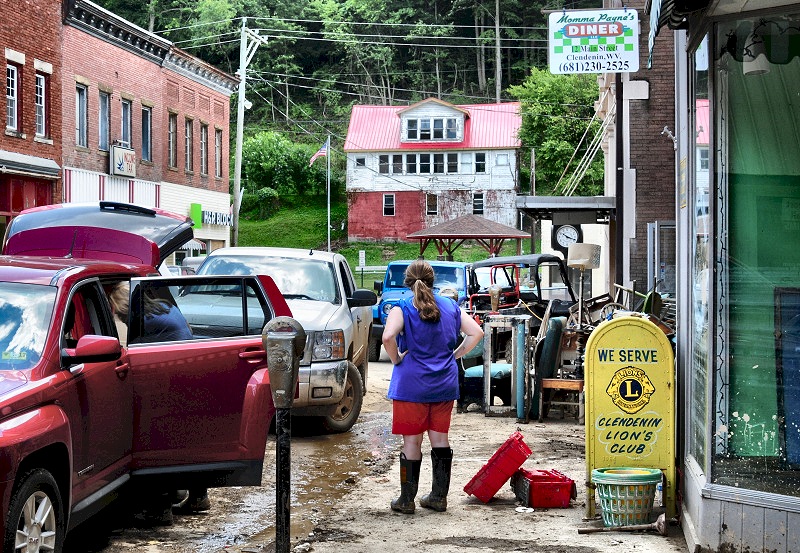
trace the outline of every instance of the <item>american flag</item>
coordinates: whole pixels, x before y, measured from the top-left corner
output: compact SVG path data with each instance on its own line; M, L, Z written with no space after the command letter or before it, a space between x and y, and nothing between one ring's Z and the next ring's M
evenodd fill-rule
M319 149L310 159L309 166L313 165L314 161L319 157L327 156L328 143L327 139L326 141Z

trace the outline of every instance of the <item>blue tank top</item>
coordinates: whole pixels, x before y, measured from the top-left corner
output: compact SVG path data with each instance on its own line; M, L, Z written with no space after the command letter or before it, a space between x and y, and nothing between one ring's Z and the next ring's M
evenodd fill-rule
M461 311L457 304L449 298L434 296L440 311L440 320L434 323L422 320L412 302L412 298L407 298L398 305L403 310L404 330L398 341L402 351L409 351L399 365L394 366L387 394L389 398L408 402L427 403L454 400L459 398L458 367L453 353L457 346L461 322Z

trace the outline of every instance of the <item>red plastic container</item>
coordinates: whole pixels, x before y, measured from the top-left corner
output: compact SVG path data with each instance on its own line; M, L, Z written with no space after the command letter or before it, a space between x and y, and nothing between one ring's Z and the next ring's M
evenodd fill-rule
M520 468L511 478L511 486L517 498L525 507L546 508L565 508L569 506L570 500L577 498L577 489L574 481L562 473L556 470L528 470Z
M516 431L506 441L492 456L489 460L470 481L464 488L465 493L476 497L486 504L512 476L532 453L531 449L525 444L522 434Z

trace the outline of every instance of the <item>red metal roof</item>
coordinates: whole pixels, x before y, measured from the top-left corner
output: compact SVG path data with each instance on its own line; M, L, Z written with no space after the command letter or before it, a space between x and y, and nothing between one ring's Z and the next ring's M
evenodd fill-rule
M521 146L518 133L521 123L520 106L518 102L494 104L452 105L453 108L465 111L469 114L465 121L464 140L460 142L420 141L401 143L401 121L400 112L408 110L410 106L392 106L358 105L353 107L349 126L344 148L345 152L369 151L424 150L484 149L514 149Z

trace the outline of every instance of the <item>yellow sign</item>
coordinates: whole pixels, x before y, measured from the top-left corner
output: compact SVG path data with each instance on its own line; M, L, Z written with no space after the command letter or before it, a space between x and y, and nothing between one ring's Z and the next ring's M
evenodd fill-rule
M668 517L675 516L675 456L676 452L675 423L675 377L674 356L671 344L665 334L657 325L642 317L633 315L613 319L598 326L589 337L585 350L586 445L587 482L595 468L622 467L658 468L664 472L667 486L662 490ZM586 514L594 516L594 502L588 501Z

